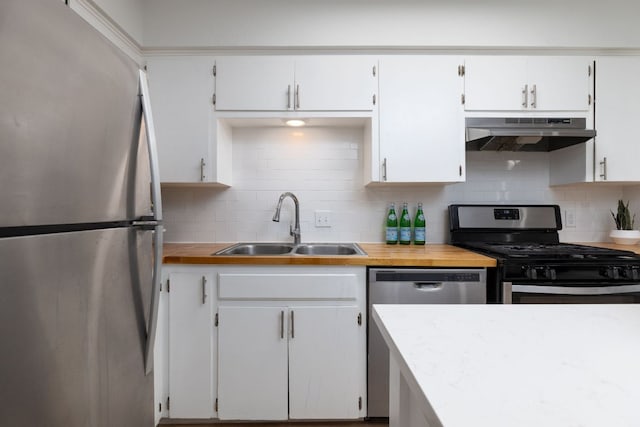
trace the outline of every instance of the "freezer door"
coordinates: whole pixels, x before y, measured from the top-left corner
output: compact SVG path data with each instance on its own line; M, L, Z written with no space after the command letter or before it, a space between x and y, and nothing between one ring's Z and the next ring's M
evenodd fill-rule
M144 354L152 269L151 233L128 228L0 239L0 336L2 340L0 347L0 424L8 426L87 427L153 427L153 375L145 375Z
M116 221L141 216L144 212L135 213L141 195L146 197L146 210L149 211L149 182L142 183L143 191L138 193L137 176L149 168L147 160L138 159L140 140L141 106L138 94L139 84L138 66L62 2L47 0L3 0L0 4L0 16L5 17L0 26L0 62L3 68L0 85L0 227Z

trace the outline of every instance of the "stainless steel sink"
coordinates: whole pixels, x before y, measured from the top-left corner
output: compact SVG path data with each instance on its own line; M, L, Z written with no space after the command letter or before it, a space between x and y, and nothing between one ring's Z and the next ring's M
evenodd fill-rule
M283 255L290 254L294 247L293 245L280 243L238 243L215 253L214 255L251 255L255 256L262 255Z
M368 255L355 243L302 243L297 245L282 243L238 243L223 249L211 255L237 255L260 256L310 255L314 256L318 255L333 256L362 255Z
M303 244L297 245L294 249L294 253L300 255L367 255L356 243L342 243L338 244L330 243L310 243L308 244Z

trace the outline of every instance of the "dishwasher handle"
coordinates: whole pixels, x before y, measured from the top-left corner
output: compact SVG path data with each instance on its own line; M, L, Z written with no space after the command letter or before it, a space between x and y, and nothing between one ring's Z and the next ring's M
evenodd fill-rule
M417 290L424 291L436 291L442 289L444 284L443 282L414 282L413 285Z

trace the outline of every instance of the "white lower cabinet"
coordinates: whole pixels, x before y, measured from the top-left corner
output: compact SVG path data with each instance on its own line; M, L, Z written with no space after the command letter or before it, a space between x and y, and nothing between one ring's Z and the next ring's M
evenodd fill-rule
M366 326L364 321L365 305L365 268L339 267L286 267L255 267L219 273L218 342L218 414L220 419L229 420L340 419L356 419L366 416Z
M364 395L360 392L359 373L361 362L359 355L359 335L364 329L357 320L362 317L358 306L328 306L326 307L295 307L290 309L291 331L289 342L289 417L293 419L351 419L363 416L360 412Z
M168 275L170 291L168 300L168 363L169 417L174 418L210 418L214 416L213 333L212 311L213 291L211 274L207 272L173 272Z
M287 337L280 330L280 324L284 315L284 308L276 307L244 306L246 307L219 307L219 342L218 364L220 373L218 382L219 418L224 419L269 420L282 420L288 418L287 386Z
M366 417L366 267L335 266L165 266L163 280L163 307L156 352L158 356L156 402L162 417L185 419L264 420L309 419L356 419Z

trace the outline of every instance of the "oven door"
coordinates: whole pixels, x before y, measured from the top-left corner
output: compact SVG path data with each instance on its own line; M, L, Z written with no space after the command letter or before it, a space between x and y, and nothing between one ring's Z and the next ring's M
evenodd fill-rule
M569 285L557 284L520 284L513 282L503 282L503 303L508 304L627 304L640 303L640 283L607 285L601 285L597 286L573 283Z

